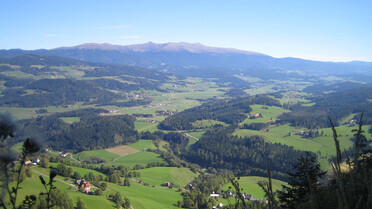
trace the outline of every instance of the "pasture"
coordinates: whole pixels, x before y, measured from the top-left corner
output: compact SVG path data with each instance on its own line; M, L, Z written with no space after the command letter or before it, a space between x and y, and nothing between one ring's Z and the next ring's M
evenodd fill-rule
M138 152L137 150L137 153L135 153L125 156L120 157L113 161L104 164L107 165L114 165L116 166L121 165L125 165L131 168L133 168L136 164L143 165L147 165L148 163L155 162L161 162L165 161L159 155L152 152L142 152L144 151Z
M291 111L284 109L280 107L272 106L268 106L264 107L263 105L250 105L251 109L252 107L252 112L250 113L254 114L258 113L262 115L262 117L253 119L247 119L242 123L261 123L274 122L277 118L277 117L283 113Z
M130 187L119 186L112 183L108 183L109 190L114 193L118 191L124 196L129 198L132 206L136 209L146 209L150 208L165 209L178 208L176 205L178 200L182 200L181 193L172 189L164 188L158 188L150 186L146 186L133 182Z
M57 176L56 179L57 180L54 185L63 192L67 192L70 198L76 207L76 202L78 197L80 197L86 205L87 208L114 208L114 203L110 201L104 196L94 196L81 193L76 191L78 189L69 185L67 185L73 182L65 182L61 176ZM19 192L17 202L21 202L26 195L30 195L32 194L37 195L41 192L45 192L44 186L40 183L39 174L43 174L45 181L48 182L49 180L49 170L44 168L36 167L32 167L33 171L32 177L25 179L21 184L22 189Z
M107 162L111 161L118 157L119 157L119 155L109 152L103 149L99 149L101 150L94 150L84 151L73 155L74 158L80 161L84 161L89 158L92 157L98 157L105 160Z
M144 182L154 186L161 186L162 183L167 182L171 182L181 187L185 187L187 183L191 182L197 175L189 170L188 168L166 167L151 167L153 168L149 168L138 170L141 174L141 177L136 180L142 179L143 181Z
M264 199L264 193L262 189L257 183L259 181L268 181L268 178L255 176L242 176L244 177L240 177L239 184L241 189L243 189L241 193L247 192L245 193L253 195L253 197L261 199ZM273 179L272 180L273 191L280 190L281 190L282 186L280 185L287 185L287 183L279 180ZM222 187L224 191L228 190L230 186L234 189L230 183L227 184Z
M144 132L148 131L153 132L158 131L157 126L159 123L156 122L154 123L143 121L136 120L134 126L135 124L135 130L137 130L139 132Z
M139 140L138 142L131 144L127 145L127 146L135 149L141 151L145 149L156 149L156 147L153 142L152 140Z
M134 148L124 145L120 146L119 146L111 148L105 149L108 153L109 152L115 154L119 156L123 156L133 154L137 152L138 152L138 150Z

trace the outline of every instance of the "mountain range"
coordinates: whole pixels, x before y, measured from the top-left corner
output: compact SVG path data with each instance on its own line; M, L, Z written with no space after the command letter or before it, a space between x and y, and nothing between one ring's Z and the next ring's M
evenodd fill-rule
M372 62L362 62L358 61L350 62L328 62L314 61L290 57L286 58L277 58L260 53L228 48L222 48L206 46L199 43L166 43L160 44L149 42L148 43L123 46L118 45L90 43L69 47L63 47L47 50L43 49L33 50L24 50L18 49L4 50L0 50L0 58L6 58L18 56L26 54L34 54L48 56L57 56L71 58L84 61L103 63L110 63L130 65L144 67L158 70L171 72L177 75L208 77L213 77L213 74L234 75L238 74L244 76L248 76L252 74L263 74L266 80L271 71L274 75L278 73L285 77L296 77L303 75L320 77L333 75L338 76L359 77L372 76Z

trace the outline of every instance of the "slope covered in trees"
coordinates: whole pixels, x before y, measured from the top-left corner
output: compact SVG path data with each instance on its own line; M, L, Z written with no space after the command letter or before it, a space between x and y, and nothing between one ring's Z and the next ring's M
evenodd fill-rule
M78 102L87 102L94 101L97 103L101 103L105 101L110 101L121 98L118 95L103 89L91 82L87 81L80 81L69 79L42 79L30 83L23 88L9 89L2 92L4 96L0 97L0 104L3 106L34 107L44 107L54 105L72 105ZM27 94L26 90L32 90L33 94Z
M294 150L294 148L285 145L268 143L264 141L264 139L258 136L247 137L241 138L243 137L232 136L231 133L236 128L232 126L228 127L217 126L208 130L193 147L184 153L184 157L191 162L196 163L204 167L210 167L218 169L227 169L232 171L237 175L252 175L265 176L267 165L270 165L274 178L281 179L286 179L285 173L291 171L291 166L295 163L297 158L303 154L303 151Z
M118 145L136 142L139 139L137 131L134 130L134 125L135 117L127 115L109 116L99 116L98 113L106 113L106 110L98 109L83 109L64 113L60 113L39 117L34 119L22 120L17 123L18 127L17 135L17 139L21 139L27 137L32 137L44 141L50 147L57 150L64 150L79 151L93 149L112 147ZM68 124L61 120L60 117L80 117L80 121L72 124Z
M273 106L281 106L278 101L269 97L261 96L257 96L255 97L248 97L236 99L226 100L221 100L205 103L200 106L185 110L177 114L167 118L159 124L159 129L170 130L186 130L194 128L191 123L200 120L208 120L208 119L221 121L230 124L243 122L247 118L246 114L252 110L249 105L254 104L259 104Z
M365 109L366 111L366 116L365 118L366 124L370 124L372 121L370 117L372 113L371 112L371 104L370 99L372 99L372 88L361 88L357 89L354 89L338 92L328 94L321 96L310 98L315 104L312 106L300 106L298 105L291 108L294 111L282 114L279 118L279 123L290 123L294 126L300 126L305 127L310 129L319 128L330 127L328 119L329 115L335 122L335 125L338 125L338 122L343 118L353 113L358 113Z
M103 105L112 104L117 100L126 98L125 93L142 90L155 90L165 92L160 87L163 83L169 79L168 74L148 69L138 67L114 64L89 63L66 58L52 56L52 57L33 55L22 55L22 56L4 59L0 59L0 81L3 85L1 87L0 106L23 107L38 107L70 105L80 102ZM118 104L118 106L130 106L133 104Z

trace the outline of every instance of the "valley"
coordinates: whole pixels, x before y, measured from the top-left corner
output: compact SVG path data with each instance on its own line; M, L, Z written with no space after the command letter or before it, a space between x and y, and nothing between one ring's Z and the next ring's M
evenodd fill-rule
M370 138L372 119L372 91L370 83L358 78L350 69L352 64L316 62L301 60L303 66L299 67L290 59L278 59L265 55L233 51L227 56L213 48L200 48L208 52L192 53L186 50L181 52L167 51L161 47L156 51L139 52L108 50L95 49L100 52L93 57L86 44L78 47L41 51L22 51L2 50L0 54L0 113L12 115L17 128L15 136L9 144L19 153L23 139L34 138L43 143L43 151L37 157L49 161L48 166L37 165L28 167L33 173L22 184L23 188L19 194L19 199L23 199L26 194L36 194L43 190L37 175L49 176L49 171L65 165L69 173L64 176L57 175L56 187L60 190L66 192L73 201L80 197L89 208L116 208L115 195L119 194L129 199L131 208L171 208L186 207L192 201L190 196L194 191L206 207L229 203L229 197L209 197L212 192L220 193L232 190L228 178L240 176L241 188L256 198L265 199L265 195L256 182L267 179L267 166L271 167L274 189L280 190L282 184L287 185L288 178L287 173L293 171L292 167L300 156L309 151L318 158L322 169L332 173L330 161L336 154L332 131L328 116L336 125L341 150L347 150L353 146L353 130L358 128L359 116L365 110L363 129L366 137ZM78 175L90 182L94 191L102 190L94 195L84 194L73 184ZM337 67L345 68L344 74L329 71L321 73L319 69L333 69ZM121 58L119 62L107 60L107 51ZM123 59L123 53L128 58L131 53L136 55L136 60ZM367 78L372 75L364 66ZM173 60L169 60L166 55L172 55ZM101 189L104 182L107 188Z

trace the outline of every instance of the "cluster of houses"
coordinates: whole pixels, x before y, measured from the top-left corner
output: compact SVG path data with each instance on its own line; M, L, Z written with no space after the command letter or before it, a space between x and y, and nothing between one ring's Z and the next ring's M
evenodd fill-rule
M306 138L311 138L321 136L323 136L323 132L322 130L320 134L319 131L320 130L303 130L295 132L295 135L299 135Z
M38 158L34 158L36 159L25 161L24 165L25 164L26 166L31 165L37 165L40 161L40 159Z
M171 116L178 113L178 110L164 110L166 111L162 110L158 110L160 111L156 111L156 115L159 116Z
M72 154L71 153L59 152L59 156L65 158L69 156L70 157L72 157Z
M111 116L118 115L122 115L122 114L119 110L115 109L110 109L108 113L100 113L97 115L102 116Z
M239 198L230 191L228 190L224 192L223 193L223 194L212 192L214 193L210 194L210 197L216 197L214 198L221 197L228 198L232 197L235 198ZM255 198L251 195L246 193L242 194L244 198L245 199L249 201L261 201L261 199ZM213 209L219 208L223 208L225 206L221 203L217 204L219 205L213 207Z
M214 193L210 194L210 197L222 197L227 198L231 197L238 198L237 196L233 194L230 190L226 190L228 191L223 192L223 194L212 192ZM261 201L261 199L255 198L251 195L246 193L242 194L244 198L245 199L251 201Z
M93 192L91 192L91 184L84 179L79 179L75 181L75 184L79 187L84 188L85 193L88 194L93 194Z

